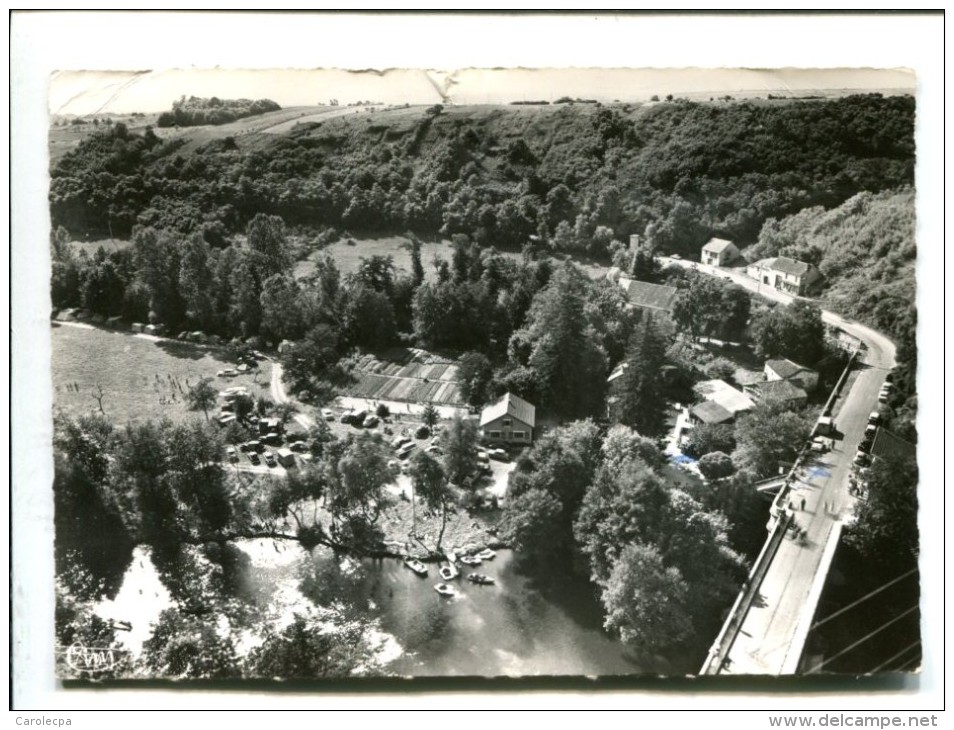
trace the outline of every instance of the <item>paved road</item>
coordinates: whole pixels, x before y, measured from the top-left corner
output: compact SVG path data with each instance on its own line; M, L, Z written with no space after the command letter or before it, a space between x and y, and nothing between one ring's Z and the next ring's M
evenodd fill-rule
M285 390L282 380L282 367L280 363L276 361L272 361L271 376L271 382L270 386L272 398L276 404L281 403L292 402ZM297 423L307 430L315 425L315 421L310 417L302 413L295 413L293 418Z
M852 515L853 500L848 491L848 479L853 459L863 435L870 412L877 408L878 393L888 370L895 365L895 346L888 338L866 326L845 320L837 314L823 310L823 320L846 331L866 344L858 374L852 386L842 394L835 427L843 435L831 452L806 463L798 470L788 498L796 523L806 531L806 539L798 541L786 536L778 549L758 589L758 594L746 614L737 637L728 652L728 661L716 670L724 674L793 674L797 671L804 645L844 522ZM744 272L721 269L688 262L667 260L671 263L694 268L706 274L727 278L760 296L788 305L793 298L747 277Z

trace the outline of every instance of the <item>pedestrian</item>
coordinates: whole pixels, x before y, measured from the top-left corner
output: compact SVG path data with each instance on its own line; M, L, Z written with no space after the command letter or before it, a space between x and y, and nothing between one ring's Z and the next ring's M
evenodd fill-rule
M805 511L806 505L806 499L803 497L801 500L801 510L804 511Z

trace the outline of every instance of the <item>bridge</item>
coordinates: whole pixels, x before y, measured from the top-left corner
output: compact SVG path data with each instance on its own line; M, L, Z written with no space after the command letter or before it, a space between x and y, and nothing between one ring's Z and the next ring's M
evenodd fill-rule
M816 455L806 447L787 475L756 484L761 493L775 494L770 511L767 540L710 651L701 673L712 675L780 675L797 673L809 630L844 526L852 517L854 504L848 482L854 456L863 437L870 413L878 407L878 394L888 372L895 364L895 346L888 338L876 331L823 310L823 321L864 344L849 367L854 370L853 382L847 382L848 369L825 407L832 409L834 424L841 437L829 453ZM757 283L743 273L676 260L671 263L694 267L700 272L728 279L756 294L787 305L793 297Z

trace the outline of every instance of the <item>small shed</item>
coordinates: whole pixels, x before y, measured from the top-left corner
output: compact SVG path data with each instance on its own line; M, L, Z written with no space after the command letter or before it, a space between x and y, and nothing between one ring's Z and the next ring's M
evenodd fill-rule
M690 407L690 420L695 423L700 424L713 425L727 423L731 422L734 418L734 414L714 401L706 401Z
M276 450L277 459L280 465L287 468L295 465L295 457L293 452L287 448L281 448Z

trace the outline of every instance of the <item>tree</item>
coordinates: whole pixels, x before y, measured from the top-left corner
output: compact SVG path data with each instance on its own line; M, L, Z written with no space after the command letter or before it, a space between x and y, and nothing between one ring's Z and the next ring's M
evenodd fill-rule
M669 503L668 489L662 479L640 459L629 459L621 465L607 465L600 469L591 485L587 488L573 528L577 543L584 554L588 556L593 579L598 582L607 580L623 548L630 543L638 542L654 544L658 541L660 526Z
M898 573L916 566L919 552L919 544L917 520L918 504L917 496L918 476L917 461L913 458L879 457L871 467L867 480L868 495L866 500L860 501L856 509L856 519L846 530L845 542L856 550L866 562L871 560L886 576L892 572Z
M757 353L762 357L785 357L810 366L819 361L825 355L824 342L825 329L821 317L821 310L816 304L800 300L796 300L786 307L776 306L762 310L753 317L752 334Z
M683 452L692 458L699 459L712 452L718 452L731 453L736 447L736 442L733 426L725 424L700 424L690 430Z
M236 416L236 419L243 422L247 420L248 416L251 415L255 407L255 402L251 395L239 394L232 400L233 412Z
M439 414L433 403L428 402L422 411L421 416L422 423L429 429L433 430L439 419Z
M699 459L698 465L702 475L708 479L715 480L729 476L736 470L729 456L721 451L715 451L706 454Z
M463 418L456 412L442 435L441 443L444 453L444 463L445 471L452 483L458 486L465 486L476 470L477 466L476 448L478 439L476 423L472 420Z
M487 401L489 388L493 377L492 367L489 359L483 353L475 352L467 352L458 360L458 381L461 394L469 405L479 407Z
M701 337L713 337L734 342L740 341L743 337L749 317L751 302L750 295L740 287L717 278L691 272L686 278L688 286L679 290L673 305L673 317L680 332L687 332L694 339Z
M440 554L442 542L447 520L447 504L452 495L444 470L441 464L426 452L420 450L412 457L409 469L409 474L413 487L412 503L416 496L422 498L430 510L441 510L441 527L433 550Z
M222 636L219 630L217 615L211 612L201 616L185 614L174 607L163 611L150 638L143 643L143 651L147 667L158 677L200 679L213 679L236 678L241 675L232 635Z
M777 475L780 463L793 463L811 432L815 416L806 411L800 412L790 411L785 403L764 399L757 406L739 418L735 428L737 447L731 458L738 467L752 472L759 478Z
M532 349L527 364L536 372L542 404L567 417L582 417L600 410L605 386L606 357L596 332L588 325L585 310L587 292L593 285L577 267L568 262L557 270L547 287L535 296L527 320L525 336Z
M190 410L201 410L204 414L207 421L208 419L208 411L216 406L218 397L218 392L214 385L211 377L203 377L194 386L190 387L187 395Z
M500 528L500 533L503 539L522 555L526 555L537 562L543 562L554 557L555 553L554 547L565 542L562 525L563 521L563 506L558 498L544 489L531 488L507 500Z
M386 347L394 337L396 329L393 305L386 294L362 283L351 290L345 316L344 336L349 343L360 346L375 349Z
M601 599L606 612L604 626L609 630L618 632L623 641L648 653L680 644L692 633L692 622L688 612L689 590L678 569L666 566L658 550L651 546L635 543L625 547L602 588Z
M666 358L666 343L651 317L647 315L636 326L630 340L625 368L621 380L616 412L619 422L634 427L639 433L649 436L660 436L666 429L666 401L663 391L662 369Z
M280 632L269 630L261 646L254 649L248 657L248 672L252 677L290 679L306 679L351 676L359 667L366 666L372 656L367 641L367 627L361 622L330 633L317 621L296 613L292 622Z

